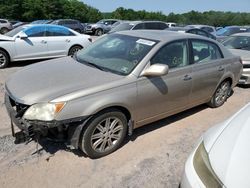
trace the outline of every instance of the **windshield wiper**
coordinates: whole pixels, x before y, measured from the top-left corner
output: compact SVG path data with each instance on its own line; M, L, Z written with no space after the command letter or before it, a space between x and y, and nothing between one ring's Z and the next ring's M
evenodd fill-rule
M102 68L102 67L98 65L85 60L82 60L81 58L81 60L76 57L78 56L75 56L76 60L81 63L83 63L90 66L94 67L100 70L105 71L107 71L103 69L105 68Z

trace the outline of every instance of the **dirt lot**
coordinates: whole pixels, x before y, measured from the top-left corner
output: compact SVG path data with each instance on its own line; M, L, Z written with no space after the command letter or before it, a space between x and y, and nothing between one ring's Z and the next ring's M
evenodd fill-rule
M205 131L210 127L228 118L250 100L250 89L238 87L234 89L234 95L228 100L224 106L216 109L211 109L204 105L200 106L179 114L136 130L134 135L116 152L106 157L96 160L92 160L86 157L80 152L73 150L61 144L57 143L44 142L38 145L34 143L15 145L13 139L10 135L10 122L5 110L4 103L4 82L10 74L18 70L28 63L16 63L11 67L0 71L0 188L9 187L13 188L18 187L151 187L164 187L170 188L178 187L186 158L192 149L196 141L201 135Z

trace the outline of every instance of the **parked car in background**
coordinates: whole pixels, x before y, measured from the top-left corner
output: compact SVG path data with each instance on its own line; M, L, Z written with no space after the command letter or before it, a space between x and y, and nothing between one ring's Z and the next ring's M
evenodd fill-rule
M224 46L225 46L234 54L241 57L243 65L243 72L241 77L239 81L239 84L250 85L250 33L248 32L244 32L246 33L240 33L232 35L222 42Z
M189 28L196 28L201 29L210 33L214 35L216 35L216 31L215 27L207 25L188 25L184 27Z
M84 29L85 30L83 25L82 25L80 21L71 19L58 19L60 20L56 20L52 22L51 23L51 24L65 26L63 27L67 27L78 32L79 33L84 33Z
M238 187L243 188L249 188L250 186L249 176L250 156L250 151L248 150L249 144L250 126L250 120L249 116L250 112L250 103L249 103L233 116L227 120L210 129L202 136L194 150L189 157L186 163L184 172L181 183L181 188L234 188Z
M22 131L17 134L13 133L17 138L31 138L35 135L46 137L50 135L59 136L76 148L79 148L92 158L104 157L119 148L127 134L131 135L134 129L147 124L204 103L208 103L212 107L218 107L224 104L233 88L238 82L242 68L239 57L234 56L221 44L216 41L196 35L182 34L176 32L140 30L141 31L124 31L103 36L87 48L76 53L74 57L62 58L30 66L12 75L6 83L6 93L5 104L13 123Z
M169 28L172 27L176 27L178 25L176 23L170 22L165 23L167 24Z
M91 44L91 40L90 36L86 35L82 35L68 28L61 26L43 24L35 25L32 24L21 26L9 32L4 35L0 35L0 68L6 67L10 62L17 61L36 59L45 59L50 58L61 57L69 55L73 55L78 50L86 47Z
M30 23L31 24L49 24L53 22L53 20L36 20Z
M216 40L216 37L212 34L204 30L196 28L192 28L180 27L170 27L172 28L168 28L165 30L172 31L182 32L189 33L203 36Z
M233 34L238 33L250 32L250 27L240 26L229 26L225 27L221 29L216 32L217 39L220 43L221 42L227 38L229 36Z
M28 24L27 22L18 22L15 24L11 26L13 26L13 30L14 29L20 26Z
M2 34L6 33L11 30L13 29L12 25L8 20L4 19L0 19L0 34Z
M157 21L125 21L118 25L109 32L110 33L119 32L117 31L132 30L163 30L169 27L167 25L165 22Z
M111 26L117 22L118 21L120 20L114 19L104 19L102 20L101 20L94 24L88 24L85 28L85 33L88 34L93 34L97 36L100 36L104 34L105 33L109 32L111 30Z

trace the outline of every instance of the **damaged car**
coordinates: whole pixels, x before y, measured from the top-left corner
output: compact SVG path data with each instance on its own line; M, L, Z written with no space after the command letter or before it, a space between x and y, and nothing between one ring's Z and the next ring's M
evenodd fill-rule
M143 30L141 31L124 31L107 35L97 40L84 50L78 51L74 56L56 59L28 66L15 73L7 80L6 85L5 103L11 120L12 132L17 140L24 141L29 139L50 138L63 140L75 148L80 149L91 158L98 158L110 154L120 147L125 137L132 134L134 129L204 103L212 107L218 107L224 104L230 94L232 89L238 82L242 69L240 58L231 54L223 45L213 40L197 35L151 30Z

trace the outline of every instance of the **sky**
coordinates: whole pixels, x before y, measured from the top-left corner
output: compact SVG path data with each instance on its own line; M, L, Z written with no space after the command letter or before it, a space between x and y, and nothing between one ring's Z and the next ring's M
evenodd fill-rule
M102 12L110 12L114 11L117 7L131 8L135 10L157 11L161 11L165 14L169 14L170 12L179 13L184 13L193 10L202 12L211 10L220 11L246 12L250 12L250 0L82 0L84 3L89 5L98 9Z

